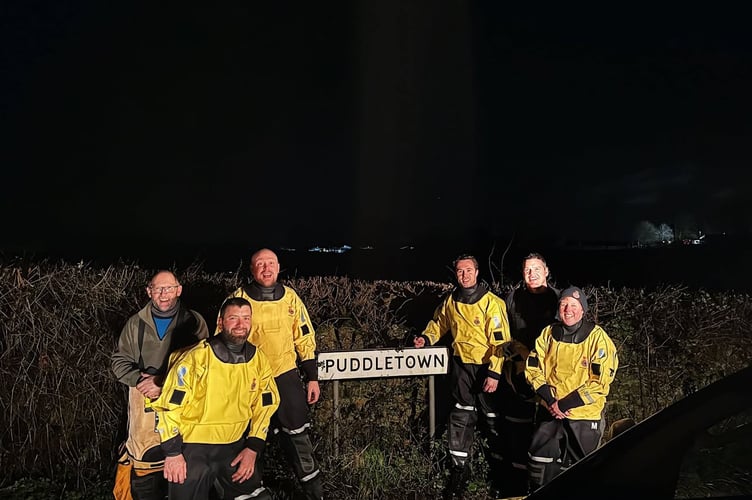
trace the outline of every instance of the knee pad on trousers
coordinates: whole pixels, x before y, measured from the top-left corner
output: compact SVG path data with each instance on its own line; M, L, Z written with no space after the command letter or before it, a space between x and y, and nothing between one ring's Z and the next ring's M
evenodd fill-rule
M474 431L477 420L475 410L463 409L455 406L450 413L449 424L449 449L454 467L464 467L467 462L471 451Z
M168 485L167 481L164 477L162 469L146 474L136 474L134 470L131 473L131 495L134 500L162 500L166 497L168 489Z
M281 442L291 462L295 475L299 479L301 486L306 494L306 498L321 498L323 494L319 468L313 454L313 448L307 430L297 434L288 434L284 432L280 433Z
M539 457L531 455L528 464L528 474L531 492L549 482L561 472L561 460L547 457Z

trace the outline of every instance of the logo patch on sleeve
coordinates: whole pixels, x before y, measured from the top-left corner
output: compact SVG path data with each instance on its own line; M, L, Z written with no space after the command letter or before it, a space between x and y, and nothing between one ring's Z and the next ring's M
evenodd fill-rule
M603 348L601 348L598 350L597 357L600 359L604 358L606 355L605 349Z
M273 404L273 400L272 393L263 393L262 396L262 406L269 406Z
M501 326L501 321L499 317L499 316L494 315L496 316L491 317L495 328L500 328Z
M187 373L187 367L183 365L182 365L178 368L177 373L177 385L182 388L185 384L185 376Z
M182 404L182 402L185 396L185 391L178 390L174 390L169 401L170 404L178 405Z

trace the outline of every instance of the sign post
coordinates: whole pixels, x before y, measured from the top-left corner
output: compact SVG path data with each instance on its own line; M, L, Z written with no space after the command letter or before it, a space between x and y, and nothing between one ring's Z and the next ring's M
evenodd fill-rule
M417 376L429 376L429 433L432 438L435 433L435 412L434 375L447 373L449 364L448 349L444 347L426 347L422 348L386 349L369 349L350 351L335 351L318 353L318 369L319 381L333 381L335 454L339 452L336 446L338 435L339 399L339 380L347 380Z

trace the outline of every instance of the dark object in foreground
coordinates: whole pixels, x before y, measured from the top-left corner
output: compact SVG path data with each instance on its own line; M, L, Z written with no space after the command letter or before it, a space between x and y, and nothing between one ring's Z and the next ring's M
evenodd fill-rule
M680 479L685 479L682 468L697 459L694 455L704 456L705 466L710 461L728 475L741 476L741 484L730 488L725 481L715 483L729 491L714 490L711 496L722 495L726 498L749 498L752 472L749 453L744 453L740 458L738 450L726 453L744 461L741 467L713 460L714 447L735 446L749 451L752 446L752 418L749 411L752 405L748 392L752 384L752 366L749 366L673 404L619 435L526 498L530 500L573 498L583 499L630 498L674 499ZM706 497L707 491L684 491L681 498Z

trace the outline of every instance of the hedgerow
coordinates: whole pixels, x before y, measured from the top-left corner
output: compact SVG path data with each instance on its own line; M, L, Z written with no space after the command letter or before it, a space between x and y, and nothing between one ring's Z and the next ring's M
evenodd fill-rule
M19 262L0 265L0 428L0 493L6 498L104 498L113 475L117 448L125 435L125 388L113 379L109 361L122 325L147 301L144 288L154 271L124 262L105 267L49 261ZM714 292L668 284L651 290L586 286L593 318L612 336L619 350L620 367L607 404L607 420L629 417L639 421L692 392L749 364L752 348L746 336L752 322L752 301L747 294ZM312 410L314 442L329 498L424 498L437 496L443 482L444 436L429 438L427 426L427 380L421 377L340 382L338 421L334 420L332 383L322 383L322 399ZM361 281L340 276L287 279L306 303L316 330L319 351L402 346L424 326L441 297L452 288L448 283L419 282ZM184 286L183 302L202 313L211 326L224 297L246 279L242 272L212 275L196 265L177 273ZM265 462L266 480L277 492L277 498L291 498L293 477L273 444L268 447ZM479 499L484 497L484 462L477 442L471 486ZM35 497L39 485L48 492ZM503 297L508 289L495 290Z

